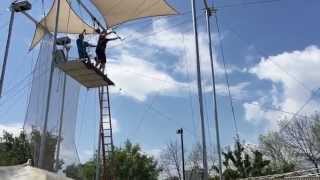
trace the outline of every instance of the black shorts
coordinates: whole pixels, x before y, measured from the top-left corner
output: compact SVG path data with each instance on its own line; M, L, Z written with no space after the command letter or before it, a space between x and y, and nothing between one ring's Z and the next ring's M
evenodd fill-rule
M100 52L98 51L96 52L98 61L99 61L104 64L106 63L106 54L104 52Z

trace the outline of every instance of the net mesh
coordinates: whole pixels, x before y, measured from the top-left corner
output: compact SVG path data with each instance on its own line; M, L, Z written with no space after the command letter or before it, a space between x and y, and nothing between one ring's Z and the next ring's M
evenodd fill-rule
M48 100L48 93L53 46L53 37L47 34L41 44L38 57L37 62L34 68L32 85L24 125L24 130L30 137L34 165L39 167L42 164L42 168L51 171L57 171L64 172L63 170L70 165L76 165L80 163L76 145L75 144L75 136L77 113L80 89L80 85L55 66L53 73L47 124L46 132L43 133L45 124L46 108ZM60 143L60 148L59 158L57 157L58 149L59 134L61 134ZM38 163L41 152L43 155L43 163ZM59 133L60 126L60 122L62 123L61 133ZM43 137L46 141L40 141ZM64 107L63 104L63 96L64 98ZM65 91L63 89L65 83Z

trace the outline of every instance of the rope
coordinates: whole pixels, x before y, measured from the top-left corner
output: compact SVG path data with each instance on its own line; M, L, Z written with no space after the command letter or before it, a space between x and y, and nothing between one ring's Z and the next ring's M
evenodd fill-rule
M215 15L215 17L218 35L220 42L220 46L221 56L223 64L225 77L226 81L228 94L229 96L230 104L232 112L233 119L235 132L236 132L236 140L240 140L238 129L237 120L235 115L235 111L232 98L230 87L229 76L227 70L225 58L224 54L224 50L222 42L220 28L217 15Z
M192 94L195 94L192 91L192 87L189 83L188 86L188 93L190 101L189 102L190 106L190 110L192 119L193 131L196 132L195 115L193 102L193 98ZM185 42L185 38L183 33L181 33L182 36L183 50L182 60L184 60L187 73L187 79L190 83L191 79L191 72L190 74L189 64L186 57L187 56L187 52Z
M190 23L190 21L188 18L187 20L180 22L176 24L172 25L169 27L159 31L154 31L151 33L142 35L142 37L137 37L127 40L123 41L127 43L129 42L145 39L156 35L163 32L179 27L180 27L185 24ZM122 42L121 44L113 45L115 46L110 46L110 48L114 48L119 46L123 46L124 45ZM206 17L202 14L200 14L196 17L199 18L201 18ZM188 29L184 30L187 31L187 30ZM128 38L123 38L126 39Z
M260 1L253 1L238 3L223 5L222 6L218 6L217 9L221 9L234 7L245 6L252 5L265 4L277 2L279 2L282 0L262 0Z
M162 112L156 108L152 105L148 104L150 105L142 104L145 106L147 106L147 108L158 114L160 116L167 120L171 123L174 122L180 127L182 127L182 128L196 139L197 138L196 134L193 134L195 133L191 131L186 128L180 123L176 120L170 116ZM121 89L123 92L128 94L127 91L122 88Z
M285 128L289 126L291 122L295 119L297 115L300 115L301 111L309 104L320 90L320 88L318 88L315 92L311 94L311 95L301 107L294 113L292 118L288 121L287 121L285 125L283 125L279 131L280 132L282 132Z

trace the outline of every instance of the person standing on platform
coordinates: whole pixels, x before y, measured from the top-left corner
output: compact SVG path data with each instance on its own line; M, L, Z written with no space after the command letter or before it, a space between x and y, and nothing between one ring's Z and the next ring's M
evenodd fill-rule
M88 61L90 64L90 58L87 52L87 47L96 47L96 46L91 44L86 41L84 41L84 36L86 32L86 30L84 30L80 35L79 33L79 37L76 41L77 46L78 50L79 58L82 60Z
M107 33L106 31L102 31L100 34L100 29L96 31L101 35L99 35L98 43L96 47L96 56L97 54L96 61L96 66L99 70L103 72L105 68L106 60L106 46L109 41L111 41L115 40L120 39L120 37L112 38L107 38L107 34L108 35L114 32L111 32Z

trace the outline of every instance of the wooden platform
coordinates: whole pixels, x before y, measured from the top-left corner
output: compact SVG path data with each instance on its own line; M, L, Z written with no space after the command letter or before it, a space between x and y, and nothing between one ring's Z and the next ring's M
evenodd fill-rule
M111 85L115 84L105 75L98 69L93 65L91 63L85 62L81 60L72 60L70 61L69 61L57 64L57 68L58 67L68 75L77 81L84 86L88 88L95 88L103 86Z

